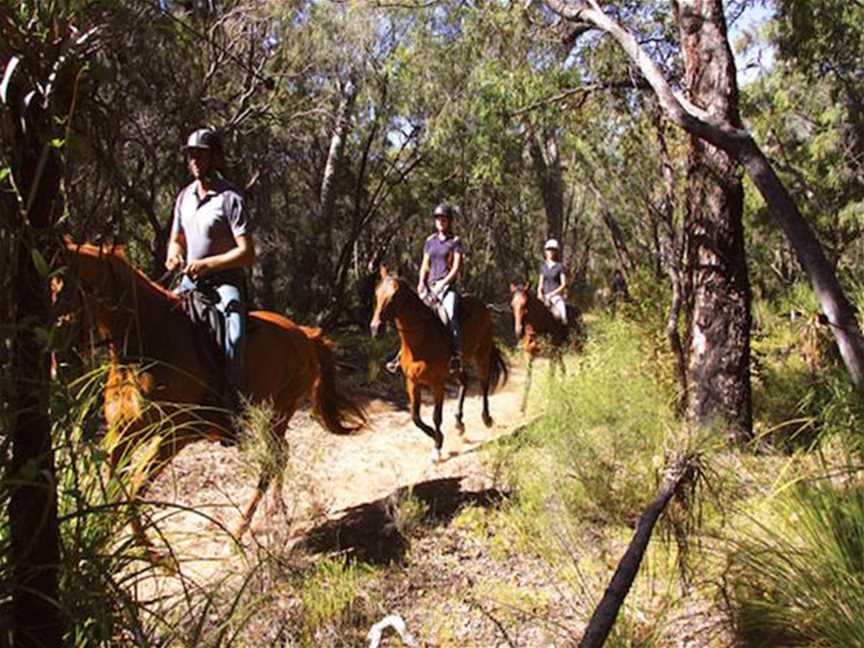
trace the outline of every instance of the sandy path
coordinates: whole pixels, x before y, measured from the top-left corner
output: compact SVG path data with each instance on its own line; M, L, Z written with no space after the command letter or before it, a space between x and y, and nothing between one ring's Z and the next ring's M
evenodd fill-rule
M494 439L513 431L525 420L519 411L524 376L518 366L513 366L508 384L490 397L490 410L495 422L489 430L483 426L481 417L482 401L479 395L469 395L465 402L466 434L461 440L453 427L456 399L449 394L444 407L444 461L431 463L432 441L413 425L408 412L380 399L368 402L369 430L347 438L326 433L306 412L299 412L292 420L288 434L291 461L282 493L288 512L268 511L267 503L262 503L253 521L252 534L244 537L244 547L253 549L285 544L326 519L338 517L345 509L386 497L399 489L434 479L460 477L462 490L478 490L487 486L481 453L472 451ZM153 486L147 499L174 504L166 507L154 507L152 515L182 565L183 574L195 580L223 575L240 556L235 552L227 556L228 536L220 526L233 527L240 518L240 508L251 494L256 478L248 459L236 449L209 443L197 443L184 450ZM423 417L431 424L432 407L424 404Z

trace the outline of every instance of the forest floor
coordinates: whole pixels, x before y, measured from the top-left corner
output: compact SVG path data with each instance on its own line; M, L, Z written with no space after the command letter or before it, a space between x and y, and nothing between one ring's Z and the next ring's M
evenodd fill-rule
M227 531L235 525L257 479L256 467L237 449L204 442L187 447L168 467L148 492L148 501L168 503L153 510L152 519L169 544L184 578L165 577L152 584L154 594L165 595L193 583L200 588L232 572L239 572L251 555L278 545L283 553L288 543L316 553L340 551L377 564L405 564L407 544L394 527L394 509L408 492L445 527L429 528L430 537L416 538L410 553L425 564L431 551L442 551L461 561L467 559L454 539L443 539L448 519L466 504L495 505L503 495L481 449L487 444L518 429L527 420L519 411L524 377L518 366L512 368L509 382L489 398L494 423L488 430L481 421L481 395L469 392L465 402L466 433L460 437L453 426L456 403L455 388L448 393L442 426L445 436L443 461L432 462L432 441L412 424L404 389L394 390L397 383L390 378L386 397L370 397L365 404L369 418L368 429L351 436L330 435L304 410L293 416L287 437L290 459L282 492L283 510L273 494L259 507L250 532L244 539L244 553L233 549ZM404 616L411 630L419 628L417 618L423 610L393 609ZM405 582L403 586L423 592L434 585ZM496 645L479 636L461 645ZM447 578L459 582L466 570L448 571ZM423 418L431 423L431 402L423 406ZM473 623L466 617L466 630Z
M493 427L482 426L480 394L470 394L465 403L466 436L460 438L454 428L455 392L448 395L444 410L444 461L431 462L432 442L412 424L401 382L384 375L386 395L368 396L369 429L352 436L329 435L304 410L294 415L288 433L289 457L280 510L278 497L262 503L239 551L226 531L235 525L257 479L255 467L244 453L207 442L187 447L155 483L147 499L172 504L153 508L151 516L180 565L179 574L154 576L141 586L146 597L189 596L189 592L210 590L247 573L266 557L290 569L323 555L348 554L376 567L363 586L366 605L345 624L315 634L314 646L366 646L369 627L387 614L399 614L419 646L491 647L496 646L562 646L575 644L581 634L586 605L541 558L496 543L493 532L458 520L471 506L491 510L507 497L506 487L486 446L526 425L530 419L519 412L525 376L517 360L507 385L490 397ZM694 608L692 618L679 619L674 639L659 645L702 646L700 624L714 615ZM305 614L289 586L284 588L286 597L272 614L297 617ZM257 645L295 645L261 627ZM405 645L390 632L380 646ZM286 623L270 616L257 622L263 626ZM423 408L424 419L431 419L431 405ZM406 502L422 509L412 514Z

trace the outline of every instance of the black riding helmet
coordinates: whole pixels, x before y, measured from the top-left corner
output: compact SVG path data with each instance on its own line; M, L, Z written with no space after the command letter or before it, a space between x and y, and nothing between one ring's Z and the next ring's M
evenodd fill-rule
M453 219L454 211L450 204L442 203L437 205L433 213L434 218L441 217L445 217L451 220Z
M210 128L200 128L190 134L184 147L185 150L192 149L198 149L213 150L218 152L222 152L222 143L219 134L214 130Z

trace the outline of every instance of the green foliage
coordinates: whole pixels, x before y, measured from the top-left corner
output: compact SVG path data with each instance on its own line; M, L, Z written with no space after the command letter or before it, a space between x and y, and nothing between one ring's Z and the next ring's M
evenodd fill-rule
M769 501L740 540L732 541L728 572L730 600L739 638L748 646L813 645L836 647L859 645L864 641L864 623L860 611L864 605L864 584L862 558L864 554L864 491L858 477L854 476L847 483L837 484L827 480L795 484Z
M327 624L336 624L349 618L356 601L360 585L371 572L370 568L360 563L349 562L339 559L324 558L317 563L313 571L305 577L300 596L304 613L304 622L311 641L316 630Z
M430 505L424 502L414 495L409 488L399 499L395 504L391 513L394 525L399 534L404 537L409 537L419 529L423 522L430 515Z
M819 322L818 312L812 290L803 284L796 284L773 304L759 300L754 307L754 335L752 340L754 360L753 383L753 400L756 436L783 449L810 447L826 438L839 437L848 447L850 452L860 452L859 431L864 411L864 402L851 383L839 357L833 335L829 328Z
M587 516L610 523L628 524L637 516L651 494L645 485L657 483L657 470L662 467L669 433L674 425L670 409L671 393L659 388L639 338L639 328L619 318L592 329L575 373L559 383L546 385L544 414L524 432L522 451L514 455L512 476L521 507L538 514L546 509L551 499L576 519Z

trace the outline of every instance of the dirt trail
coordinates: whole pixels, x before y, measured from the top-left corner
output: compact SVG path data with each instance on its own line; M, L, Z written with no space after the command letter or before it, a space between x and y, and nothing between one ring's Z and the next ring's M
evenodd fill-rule
M287 437L291 459L282 493L287 511L273 510L273 502L262 503L253 522L252 535L243 539L246 548L291 542L315 526L338 517L347 509L385 498L402 488L440 479L458 479L462 490L480 491L490 485L480 454L474 450L494 439L510 433L525 421L519 410L524 378L520 367L513 366L508 384L489 398L494 425L487 430L481 420L482 397L472 393L465 400L465 435L460 439L453 425L457 399L449 393L444 408L444 460L436 464L431 461L432 441L412 424L409 412L381 399L366 404L370 418L368 431L349 437L328 434L305 412L298 412L291 422ZM220 525L231 529L240 517L240 508L250 496L256 479L253 465L238 450L211 443L198 443L185 449L152 487L148 500L173 503L175 507L155 509L153 516L183 566L183 574L195 579L219 576L238 555L226 556L228 537ZM424 404L422 415L431 423L432 406Z

